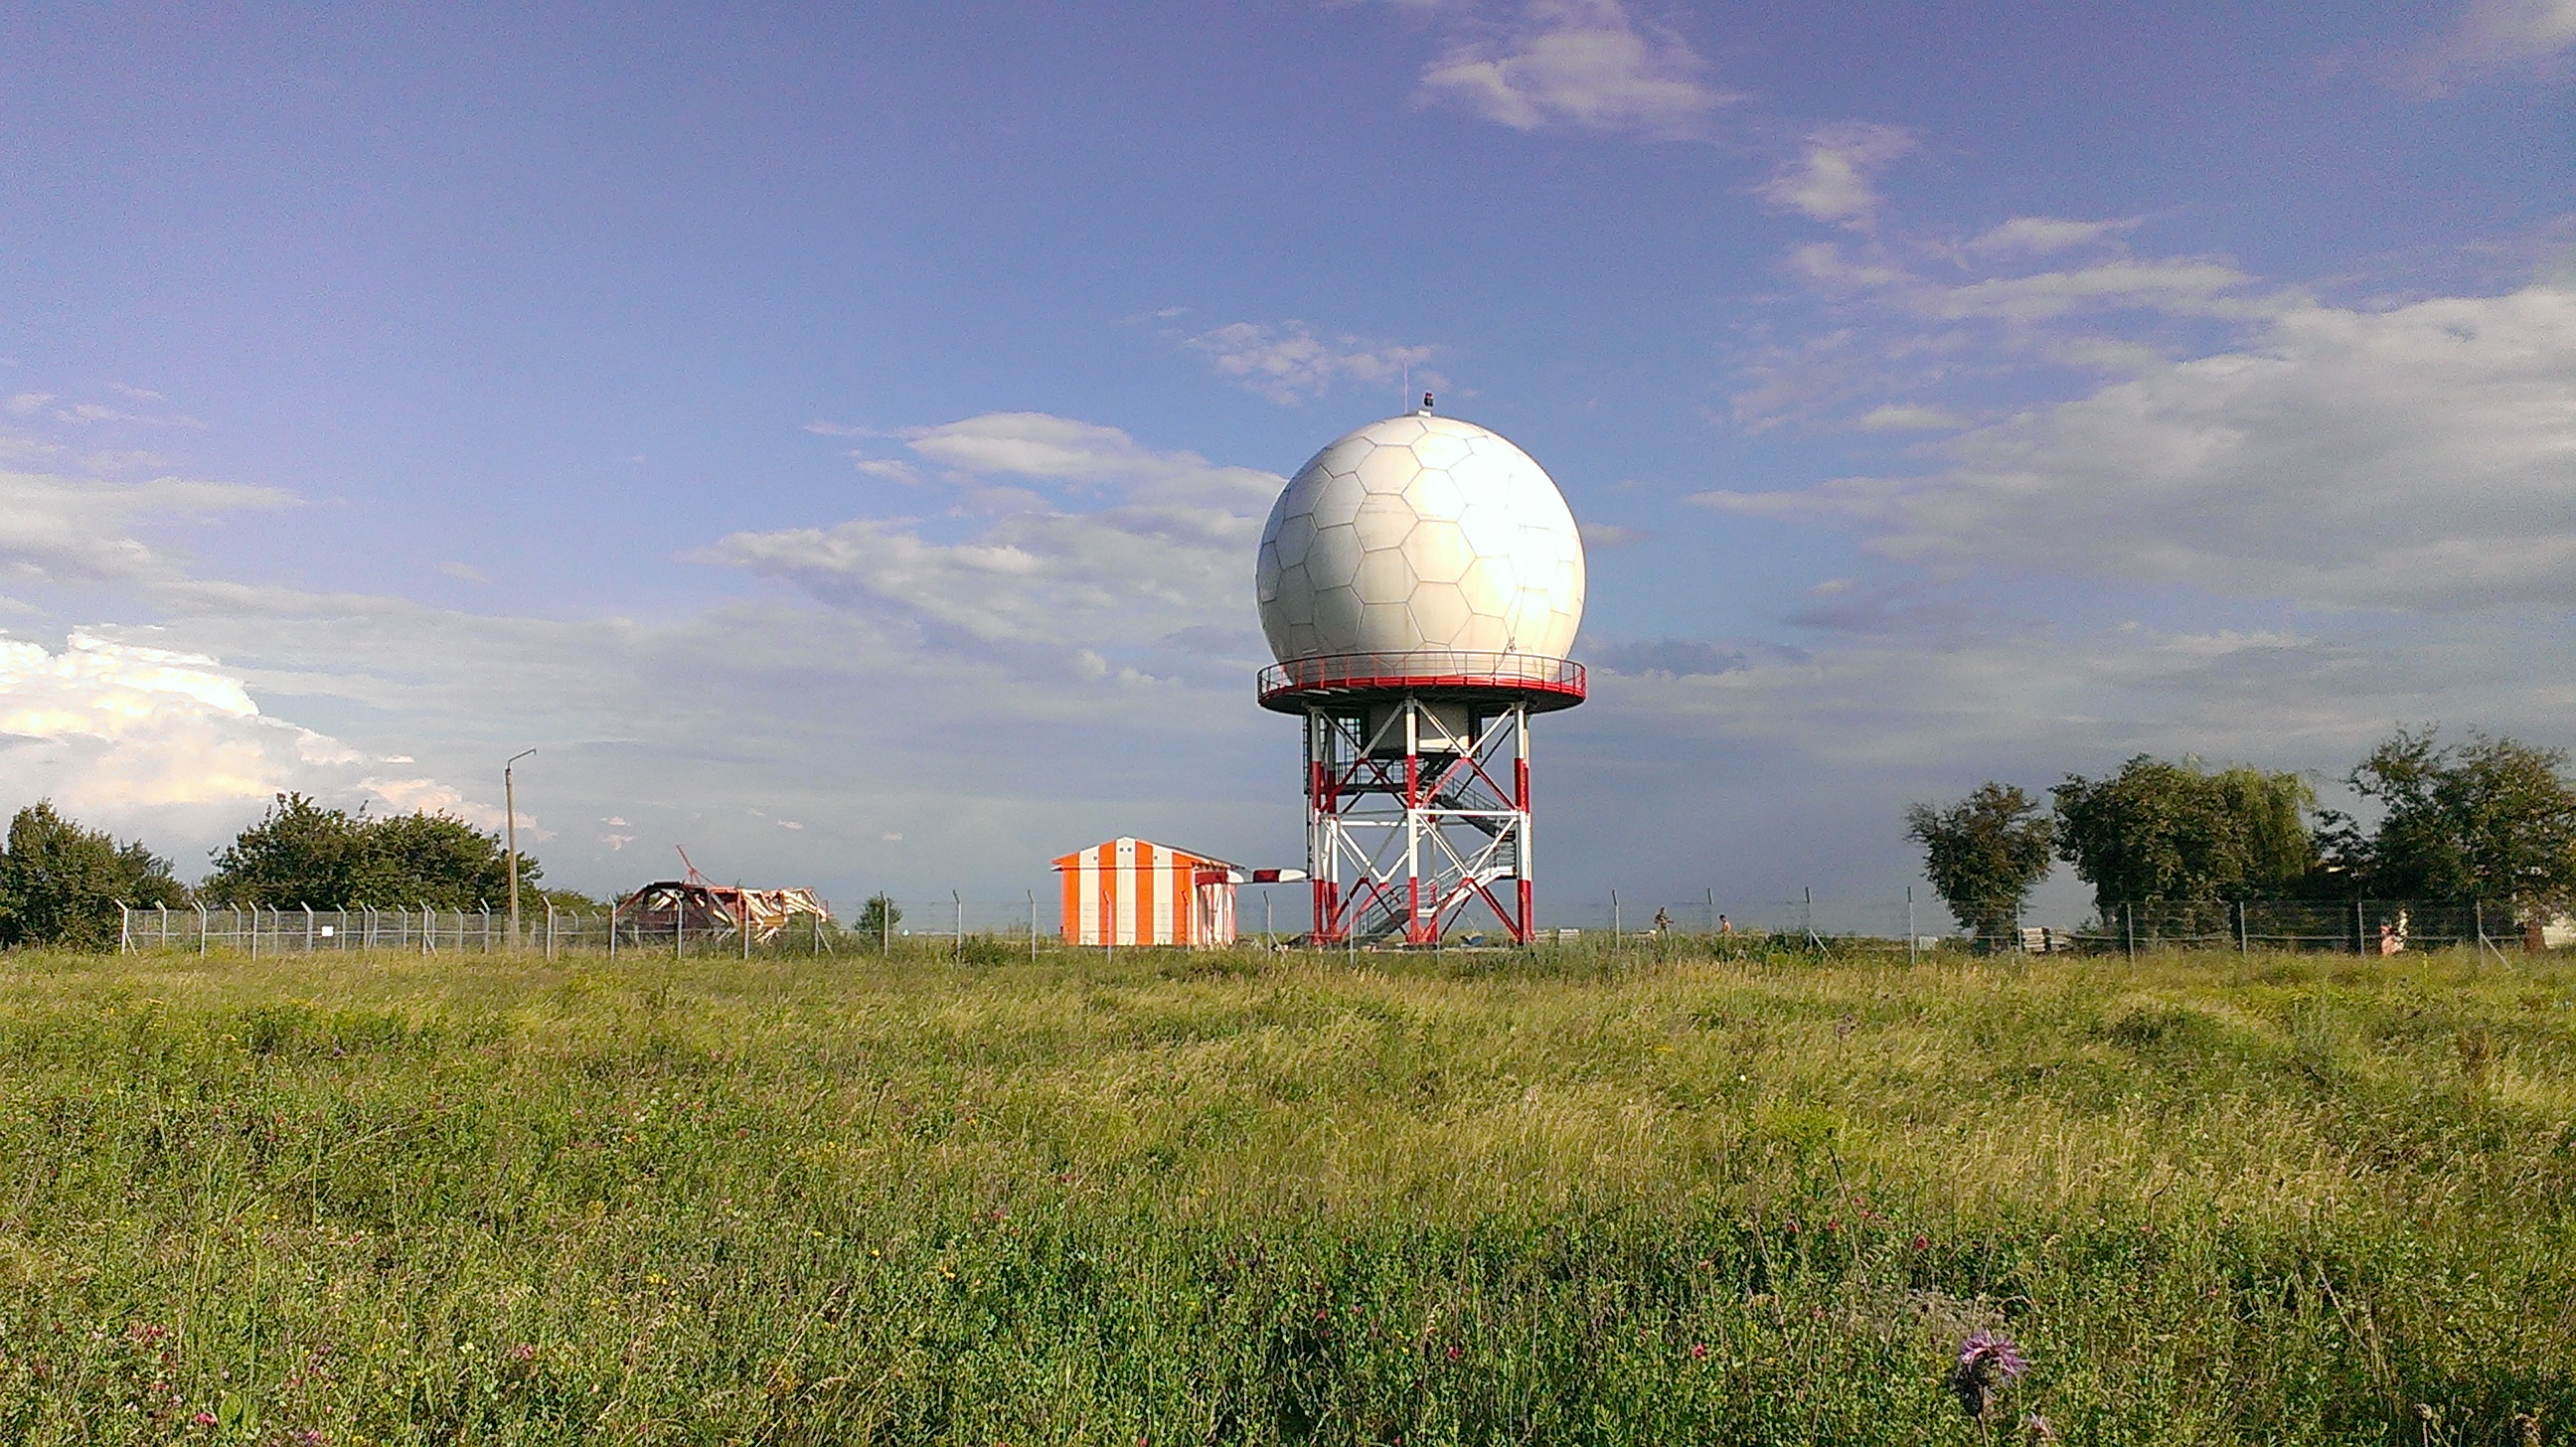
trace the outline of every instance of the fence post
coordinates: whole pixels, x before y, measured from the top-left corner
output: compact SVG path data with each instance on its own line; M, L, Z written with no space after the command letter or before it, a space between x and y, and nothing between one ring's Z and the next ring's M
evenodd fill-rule
M1610 891L1611 913L1611 946L1614 952L1619 949L1621 936L1621 922L1620 903L1617 889Z
M308 955L314 951L315 939L315 914L309 903L301 903L301 907L305 916L305 950Z
M2367 930L2363 901L2357 897L2355 907L2355 942L2357 955L2364 955L2368 954L2366 934Z
M2134 968L2136 957L2136 936L2134 903L2124 903L2122 907L2125 925L2127 956L2128 963Z
M615 960L619 922L618 918L622 901L612 895L611 907L608 920L608 958L612 965Z
M2247 917L2251 902L2240 900L2237 904L2237 919L2240 957L2250 954L2249 931Z
M1038 939L1037 908L1035 904L1033 890L1027 892L1029 907L1029 921L1031 936L1031 959L1033 964L1038 960ZM1268 899L1265 892L1265 905Z
M547 905L547 914L545 959L550 963L554 960L556 951L556 925L557 913L556 908L550 900Z
M1909 885L1906 889L1906 927L1909 967L1917 964L1917 939L1914 888Z
M952 890L952 902L955 908L955 925L956 957L961 964L965 960L963 921L962 898L957 891Z
M120 955L131 953L130 936L130 910L121 900L117 902L120 913Z

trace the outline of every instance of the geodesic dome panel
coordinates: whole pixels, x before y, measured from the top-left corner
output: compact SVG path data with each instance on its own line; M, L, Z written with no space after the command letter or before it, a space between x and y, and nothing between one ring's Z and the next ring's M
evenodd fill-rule
M1284 489L1268 518L1255 571L1260 611L1267 640L1279 662L1339 655L1455 650L1563 659L1579 630L1585 587L1583 550L1574 520L1553 480L1520 448L1488 429L1452 418L1414 414L1364 426L1320 450Z

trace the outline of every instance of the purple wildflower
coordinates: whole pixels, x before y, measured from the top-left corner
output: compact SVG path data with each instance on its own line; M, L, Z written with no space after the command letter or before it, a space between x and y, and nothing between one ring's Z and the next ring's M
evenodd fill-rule
M1984 1419L1991 1406L2010 1383L2028 1372L2028 1364L2015 1343L2003 1333L1980 1330L1967 1337L1959 1353L1957 1365L1950 1376L1949 1387L1959 1399L1964 1412L1972 1418Z

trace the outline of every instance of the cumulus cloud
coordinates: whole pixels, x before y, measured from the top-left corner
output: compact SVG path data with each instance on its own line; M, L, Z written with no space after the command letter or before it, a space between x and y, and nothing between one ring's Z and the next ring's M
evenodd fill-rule
M1527 0L1506 20L1471 17L1421 76L1419 95L1424 102L1455 104L1489 121L1525 131L1562 127L1670 140L1703 135L1714 112L1746 98L1710 82L1706 63L1677 32L1638 19L1618 0Z
M1301 403L1346 383L1382 387L1408 377L1433 390L1447 386L1446 377L1423 366L1438 354L1437 347L1400 345L1353 336L1321 337L1304 322L1292 320L1275 325L1238 322L1185 338L1182 345L1209 358L1217 373L1272 401L1286 405Z
M1824 126L1807 134L1798 156L1782 164L1767 181L1756 188L1757 195L1776 208L1801 213L1818 220L1859 229L1874 226L1882 201L1875 189L1875 178L1889 163L1916 148L1913 134L1900 128L1855 121Z
M2503 296L2437 299L2378 313L2303 304L2273 319L2257 346L2178 363L1947 441L1948 468L1928 478L1849 478L1802 493L1700 493L1695 502L1742 515L1840 520L1870 531L1875 551L1928 564L1996 563L2326 605L2447 610L2576 596L2576 292L2538 286Z
M0 638L0 796L23 800L48 796L77 817L126 832L169 829L194 840L238 828L276 793L293 790L350 803L373 799L407 812L415 808L446 809L479 824L498 823L499 811L433 779L386 773L395 760L372 757L326 735L264 714L253 701L242 678L212 657L74 633L58 653L33 642Z

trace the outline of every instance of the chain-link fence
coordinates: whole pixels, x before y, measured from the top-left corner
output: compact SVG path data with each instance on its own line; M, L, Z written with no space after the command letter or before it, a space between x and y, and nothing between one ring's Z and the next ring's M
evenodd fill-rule
M262 907L205 909L123 908L119 944L128 952L142 950L206 953L221 949L259 955L369 950L472 954L505 951L511 947L507 911L360 907L331 910ZM551 910L522 914L522 947L550 952L606 949L610 938L607 914Z
M2005 934L1984 936L1957 931L1946 905L1934 898L1848 896L1729 900L1711 890L1695 901L1631 901L1614 892L1608 899L1545 912L1548 938L1604 933L1615 939L1651 934L1815 940L1910 940L1923 948L1947 943L1991 951L2123 953L2172 949L2252 951L2317 951L2362 954L2450 948L2542 950L2576 942L2576 930L2565 921L2528 918L2507 907L2488 903L2355 900L2160 901L2109 906L2094 919L2073 929L2017 925Z
M1876 941L1911 949L1966 947L1987 951L2129 953L2176 949L2382 953L2462 947L2501 951L2558 948L2576 939L2565 921L2541 921L2483 902L2332 901L2158 902L2113 906L2077 928L2027 927L1989 938L1961 934L1940 901L1895 895L1728 899L1711 889L1696 900L1633 901L1621 895L1541 910L1540 940L1557 943L1619 941L1653 935L1783 942ZM607 911L531 910L521 916L519 949L545 955L640 952L681 957L711 953L844 955L933 942L979 957L1060 949L1056 900L1039 896L970 899L957 894L895 901L890 913L865 906L829 922L801 915L767 936L669 914L645 921ZM317 910L291 907L219 909L123 909L120 942L125 951L275 955L368 950L474 955L512 949L507 911L394 907ZM1304 887L1250 891L1237 910L1244 939L1296 941L1307 927ZM1499 944L1504 932L1492 922L1466 917L1450 931L1454 943Z

